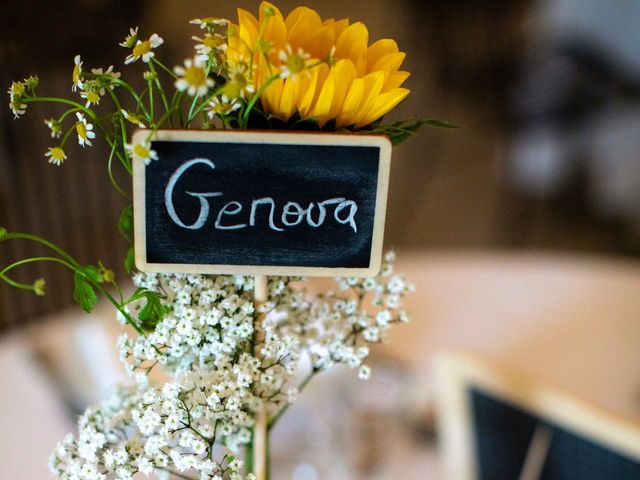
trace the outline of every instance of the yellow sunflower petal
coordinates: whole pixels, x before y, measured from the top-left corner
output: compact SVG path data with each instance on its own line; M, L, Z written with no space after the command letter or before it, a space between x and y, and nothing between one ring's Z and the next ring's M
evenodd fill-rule
M322 126L329 120L329 115L333 101L336 79L335 70L332 68L327 77L324 81L321 88L317 99L316 100L313 115Z
M277 79L271 84L269 86L261 96L261 100L263 108L266 114L270 113L280 117L279 110L280 102L281 102L284 80L282 79Z
M356 126L358 128L363 127L382 117L401 102L410 92L407 88L397 88L381 94L376 99L374 105L366 115Z
M258 28L259 28L257 19L249 12L242 9L237 10L239 24L238 22L240 40L244 41L245 46L252 49L258 37Z
M347 27L337 38L336 43L336 57L339 59L346 58L351 59L356 66L357 66L360 59L366 58L366 54L368 39L368 31L365 25L359 21Z
M307 74L301 75L300 82L300 89L298 93L296 106L301 118L306 118L312 116L312 110L313 104L316 94L321 67L327 68L327 64L322 64L308 70Z
M399 71L395 72L390 72L384 84L382 91L385 92L395 88L399 88L410 75L410 73L406 71Z
M364 93L364 88L365 84L364 79L356 78L352 83L345 98L341 112L337 115L336 128L340 128L354 124L355 124L355 115L361 103Z
M399 51L397 44L394 40L390 39L382 39L375 42L368 47L367 52L367 60L368 70L372 71L371 67L381 58L390 53L395 53Z
M338 38L341 33L349 26L349 19L342 19L337 21L334 19L328 19L323 22L323 25L329 27L333 30L335 34L335 38Z
M295 25L301 21L306 24L310 25L310 26L315 29L322 27L322 22L320 17L317 12L307 7L297 7L293 10L292 10L285 20L285 24L289 33Z
M295 110L296 104L296 98L299 88L299 78L287 78L284 82L278 110L278 115L281 119L286 120L292 116Z
M375 71L379 70L389 72L393 71L397 71L404 60L407 54L403 52L397 52L395 53L391 53L386 55L381 58L371 67L371 71Z
M385 77L384 72L378 71L379 72L374 72L363 77L364 85L364 94L360 104L354 115L354 123L361 124L369 112L373 107L376 99L380 92L383 86Z
M266 27L264 31L264 39L268 41L273 49L269 52L277 58L278 52L286 48L287 38L287 31L282 14L275 6L268 2L264 1L260 5L260 23L261 25L266 22ZM270 7L274 12L274 16L267 16L264 11Z
M342 110L344 101L351 84L356 77L356 68L351 60L343 59L337 62L332 68L331 74L335 76L335 83L332 104L328 115L328 119L332 119L337 117L339 112Z

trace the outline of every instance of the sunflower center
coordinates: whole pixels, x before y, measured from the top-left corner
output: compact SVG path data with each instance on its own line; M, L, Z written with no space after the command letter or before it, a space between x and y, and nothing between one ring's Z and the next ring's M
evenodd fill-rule
M151 44L149 40L146 40L136 45L133 49L133 55L136 57L140 57L150 52L151 50Z

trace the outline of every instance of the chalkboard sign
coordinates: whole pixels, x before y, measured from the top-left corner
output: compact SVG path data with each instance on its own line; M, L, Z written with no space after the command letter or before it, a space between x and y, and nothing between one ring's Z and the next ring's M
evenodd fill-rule
M160 130L152 134L147 130L138 130L133 137L133 144L149 141L158 158L145 166L143 161L134 163L134 205L136 265L141 271L263 275L364 276L377 274L380 266L391 152L390 142L382 136L265 132Z
M539 480L570 480L574 479L587 480L640 480L640 460L611 447L605 442L599 442L565 428L517 405L473 387L469 392L472 409L475 443L477 447L476 458L478 469L478 479L483 480L519 479L536 430L542 424L551 431L551 439L546 456L541 462Z
M637 420L620 416L533 378L477 356L447 353L439 356L436 362L439 397L439 421L441 444L447 478L458 480L511 480L515 479L566 480L628 480L640 478L640 424Z

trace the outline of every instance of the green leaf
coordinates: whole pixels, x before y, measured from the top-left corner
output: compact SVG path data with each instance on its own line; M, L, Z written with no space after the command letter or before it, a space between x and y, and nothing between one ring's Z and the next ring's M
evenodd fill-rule
M104 278L102 273L99 268L91 265L89 265L82 268L83 273L92 280L97 283L104 283Z
M8 233L7 229L0 227L0 240L9 234Z
M444 128L455 129L462 128L462 126L444 121L443 120L433 119L425 119L427 120L422 120L423 124L424 125L437 128Z
M134 249L132 246L127 252L124 262L124 266L128 274L131 275L135 268L135 254Z
M132 235L133 229L133 206L129 205L123 209L120 215L118 225L119 230L126 239L130 241Z
M168 311L170 311L170 307L161 305L159 296L156 292L146 291L143 294L147 301L145 307L139 312L138 317L140 321L140 325L144 330L153 331L157 325Z
M74 287L73 297L75 302L80 305L85 312L90 313L97 303L98 299L94 289L87 281L83 275L76 271L74 279L75 286Z
M291 130L302 131L320 131L321 129L317 120L313 118L306 118L304 119L298 120L292 123Z
M423 126L428 126L438 128L461 128L460 126L440 120L434 119L421 119L414 121L409 120L405 121L399 121L389 125L381 124L375 125L372 131L376 133L380 133L388 136L394 146L400 144L416 134L419 129Z

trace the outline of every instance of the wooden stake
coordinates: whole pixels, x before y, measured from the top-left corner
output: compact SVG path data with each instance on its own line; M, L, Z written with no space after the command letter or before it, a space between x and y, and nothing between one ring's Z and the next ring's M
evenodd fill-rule
M257 413L253 439L253 463L256 480L268 480L268 473L267 444L268 440L267 421L267 412L264 410ZM263 275L255 276L254 297L254 305L257 316L258 307L267 300L267 277ZM263 338L263 333L257 324L255 338L259 339Z

